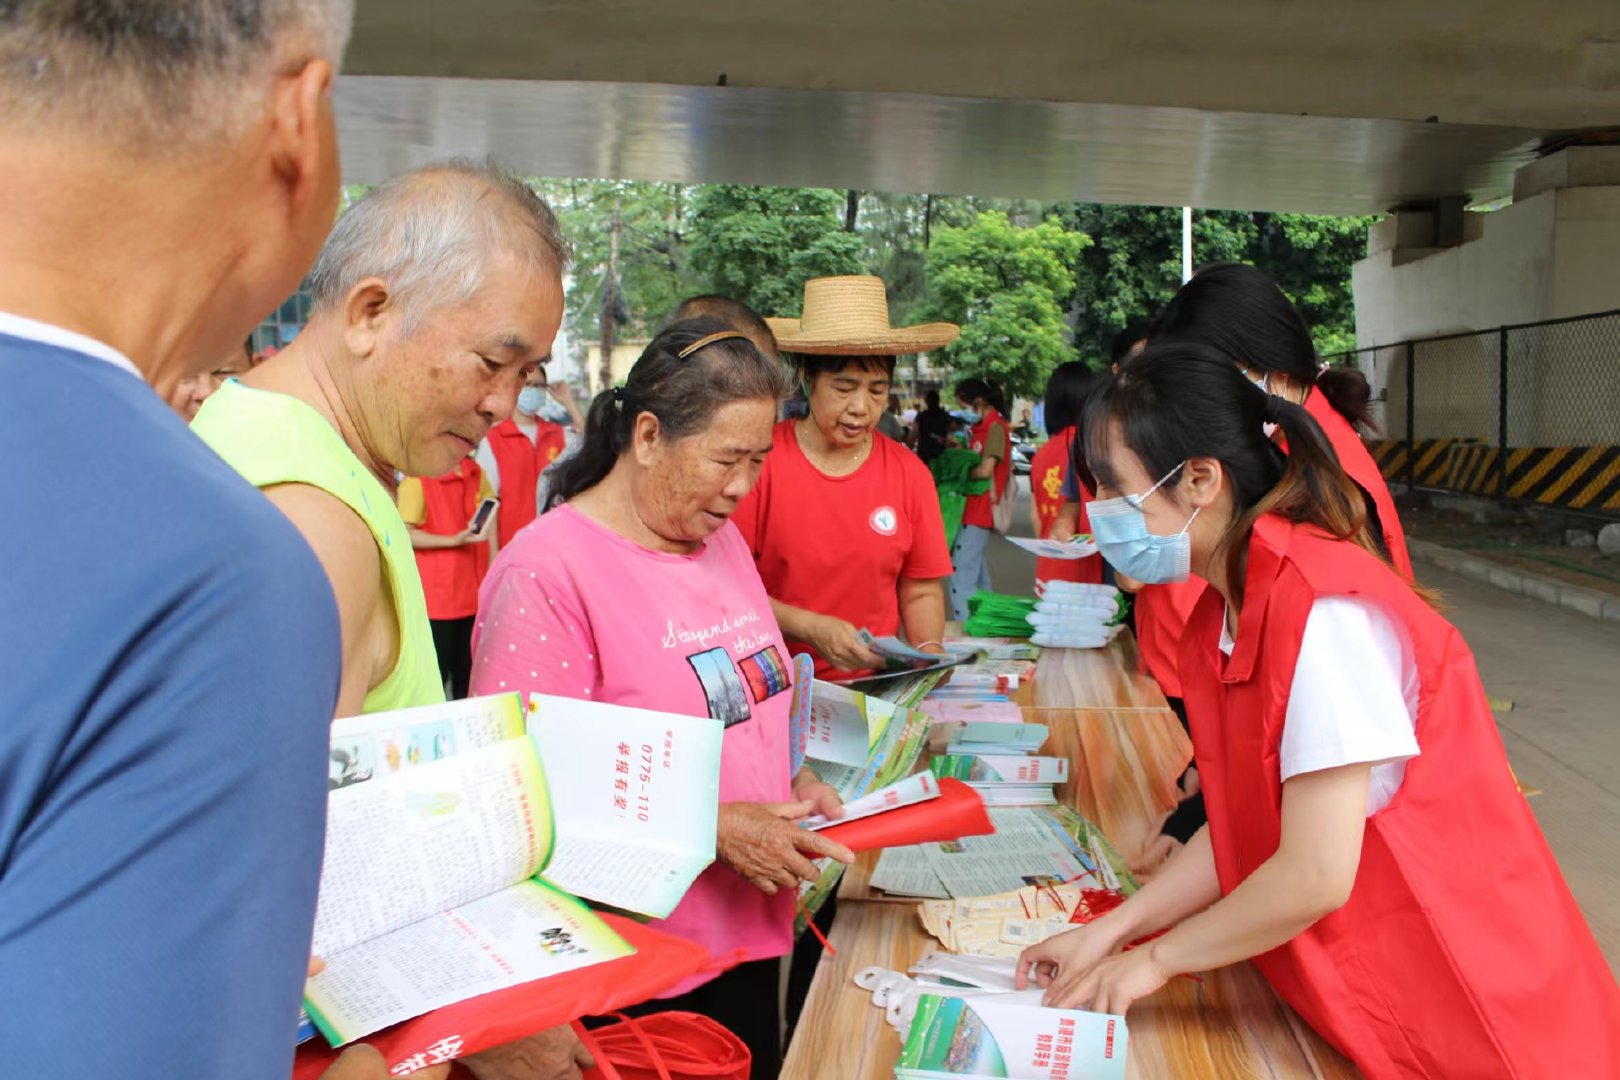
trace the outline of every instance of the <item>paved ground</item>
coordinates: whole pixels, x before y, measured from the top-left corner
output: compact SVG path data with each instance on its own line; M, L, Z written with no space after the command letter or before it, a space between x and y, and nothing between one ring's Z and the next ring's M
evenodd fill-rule
M1530 800L1574 893L1614 969L1620 973L1620 627L1435 569L1419 568L1424 583L1443 590L1450 620L1461 629L1475 654L1487 691L1493 699L1512 701L1513 709L1496 716L1512 763L1522 785L1543 791Z
M1451 621L1461 629L1475 654L1488 694L1499 702L1512 701L1512 709L1496 715L1514 769L1525 787L1542 790L1530 802L1612 967L1620 973L1620 627L1433 568L1419 566L1423 583L1442 590ZM1023 593L1033 585L1033 558L1003 541L992 541L990 552L992 579L997 591ZM1020 507L1018 532L1027 534L1027 508ZM1467 814L1466 804L1459 802L1458 815Z

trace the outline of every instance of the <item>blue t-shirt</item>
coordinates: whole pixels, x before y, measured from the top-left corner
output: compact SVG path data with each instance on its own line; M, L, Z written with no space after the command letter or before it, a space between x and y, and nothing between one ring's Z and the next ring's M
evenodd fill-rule
M219 459L133 373L77 351L0 334L0 458L9 468L0 544L0 1062L7 1077L167 1077L287 1080L309 948L324 836L328 731L337 699L341 646L335 600L320 564L296 530L265 498Z

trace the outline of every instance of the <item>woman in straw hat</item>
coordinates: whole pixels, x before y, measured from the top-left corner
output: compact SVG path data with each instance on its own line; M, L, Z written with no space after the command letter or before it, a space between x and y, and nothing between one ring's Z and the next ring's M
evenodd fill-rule
M771 319L781 352L798 357L796 365L810 415L778 423L760 480L733 519L749 543L777 617L793 651L812 654L818 675L864 673L882 662L861 640L861 629L880 637L902 633L919 648L940 652L945 619L945 579L952 569L931 474L913 452L874 431L887 405L896 356L939 348L955 339L960 331L953 323L891 328L884 284L874 276L816 278L806 283L802 319Z

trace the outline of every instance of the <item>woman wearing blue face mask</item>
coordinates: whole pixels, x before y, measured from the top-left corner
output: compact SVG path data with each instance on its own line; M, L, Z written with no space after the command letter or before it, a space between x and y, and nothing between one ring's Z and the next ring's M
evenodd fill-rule
M1361 492L1339 465L1329 439L1306 409L1280 396L1260 394L1228 359L1196 344L1154 344L1087 408L1084 437L1099 499L1091 508L1094 535L1110 562L1150 583L1199 575L1209 582L1183 637L1179 666L1209 821L1137 894L1099 920L1025 950L1017 979L1045 987L1045 1004L1121 1013L1174 977L1250 959L1282 999L1373 1080L1444 1076L1618 1076L1620 1068L1620 993L1514 780L1471 655L1457 631L1378 552ZM1288 453L1264 434L1266 423L1279 425ZM1116 950L1160 930L1168 933L1130 952Z

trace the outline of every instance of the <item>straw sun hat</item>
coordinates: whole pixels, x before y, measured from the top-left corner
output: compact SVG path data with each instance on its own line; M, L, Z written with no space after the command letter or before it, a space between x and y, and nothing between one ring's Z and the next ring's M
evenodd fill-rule
M777 340L779 351L817 355L895 355L929 351L951 343L959 336L960 328L953 323L934 323L898 328L891 327L886 292L882 280L874 276L840 276L811 279L805 283L803 313L801 319L771 318L767 320Z

